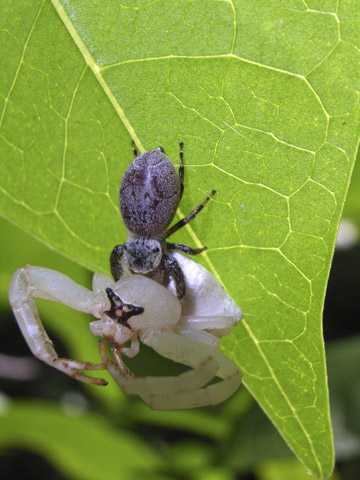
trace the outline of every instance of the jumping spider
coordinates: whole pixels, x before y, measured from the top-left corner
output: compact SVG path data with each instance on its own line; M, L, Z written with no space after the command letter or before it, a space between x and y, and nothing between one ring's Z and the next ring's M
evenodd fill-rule
M178 175L170 159L166 156L162 147L138 155L133 141L134 159L127 169L122 179L119 196L120 210L125 226L131 232L125 244L115 246L110 256L111 272L115 281L119 280L123 273L124 267L128 267L131 273L137 273L151 277L166 285L171 277L175 284L177 298L182 299L186 292L186 287L184 275L178 263L170 251L176 250L191 255L199 254L208 247L192 248L186 245L166 242L167 238L195 218L216 191L212 190L209 196L188 215L167 230L174 216L183 194L184 188L183 142L180 143L180 165Z

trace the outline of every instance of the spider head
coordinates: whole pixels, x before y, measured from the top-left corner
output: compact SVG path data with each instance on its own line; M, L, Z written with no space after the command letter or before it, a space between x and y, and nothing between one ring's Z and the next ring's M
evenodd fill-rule
M114 292L111 288L106 288L106 293L110 302L111 308L103 313L130 330L132 330L132 328L128 321L132 316L141 314L144 312L144 308L123 302L121 298L117 295Z
M149 236L131 235L128 239L125 246L125 258L131 272L145 275L146 274L154 272L159 268L163 254L163 250L160 235Z
M131 275L123 277L109 288L105 286L103 307L99 316L100 320L90 322L90 329L93 335L101 337L119 346L123 345L134 337L150 331L152 332L171 327L179 322L181 311L181 306L179 300L167 288L152 280L141 275Z
M143 314L145 308L128 303L123 302L121 298L110 288L106 288L106 294L110 303L110 309L103 312L99 321L90 322L90 328L93 334L104 338L118 345L122 345L134 335L138 334L132 327L128 321L131 317Z

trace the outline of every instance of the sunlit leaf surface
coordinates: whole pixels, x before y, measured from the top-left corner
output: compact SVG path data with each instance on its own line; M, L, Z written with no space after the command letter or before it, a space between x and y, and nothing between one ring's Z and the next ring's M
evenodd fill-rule
M1 167L0 212L47 243L90 269L108 273L108 255L115 244L124 242L126 234L118 209L117 194L121 178L132 157L130 138L135 140L140 150L155 148L160 144L178 165L178 140L185 143L185 191L180 214L186 214L215 187L217 195L190 227L175 234L174 240L210 247L201 260L221 281L246 313L243 322L222 345L244 373L244 382L306 467L321 478L331 474L333 455L321 321L323 301L335 237L358 142L359 45L359 25L356 0L228 1L104 2L61 0L35 2L18 0L1 5L2 64L6 66L1 74L0 123Z

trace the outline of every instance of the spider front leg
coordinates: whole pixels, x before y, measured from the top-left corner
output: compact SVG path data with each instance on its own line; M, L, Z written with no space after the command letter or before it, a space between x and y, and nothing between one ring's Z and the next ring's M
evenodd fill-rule
M123 274L124 270L122 260L123 255L125 250L124 245L118 245L116 246L115 246L110 256L110 266L112 275L115 281L119 280Z
M180 189L179 187L180 192L179 197L179 204L180 202L183 194L184 188L184 169L183 150L183 142L179 142L180 151L179 154L180 163L179 164L179 183Z
M106 369L103 363L95 365L90 362L77 361L63 358L59 358L42 324L34 298L39 298L63 303L71 308L98 316L99 312L99 306L93 293L85 288L77 284L66 276L49 269L38 267L27 266L16 271L12 277L9 289L9 299L19 326L30 349L35 356L49 365L78 380L97 385L107 385L105 379L89 377L82 374L82 370L102 370Z
M172 226L170 229L165 232L164 237L165 238L167 238L173 234L192 220L197 216L207 203L215 194L217 190L212 190L210 194L205 198L203 202L196 207L195 208L192 212Z
M200 253L201 253L207 249L207 247L195 248L190 247L186 245L177 243L172 243L166 242L167 249L179 251L189 255L196 255Z
M168 276L174 280L175 286L176 295L180 301L185 295L186 291L186 285L184 276L183 272L178 263L176 259L171 255L165 254L163 257L163 267L167 276Z

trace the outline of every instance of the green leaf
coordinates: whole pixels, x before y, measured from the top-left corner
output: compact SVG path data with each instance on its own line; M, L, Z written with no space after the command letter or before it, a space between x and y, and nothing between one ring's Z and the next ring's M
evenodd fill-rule
M103 478L118 480L121 471L121 478L125 480L151 475L153 471L161 467L162 463L157 453L147 446L141 438L128 431L115 430L112 424L93 414L82 414L78 416L72 416L65 413L60 407L44 402L22 402L18 401L11 404L0 413L0 447L5 448L27 448L35 452L40 452L48 458L64 474L74 479L85 478L89 480Z
M165 2L99 2L59 0L37 2L16 0L1 6L2 64L0 111L0 143L3 174L0 180L0 212L67 256L93 270L109 273L108 255L115 244L124 242L127 235L118 210L117 197L120 180L132 157L130 138L134 139L141 151L161 145L177 164L179 139L185 142L185 192L179 215L187 214L215 187L218 193L194 223L174 236L174 241L210 247L200 260L217 276L246 313L243 322L222 345L244 373L244 382L299 458L316 476L327 477L333 468L333 454L321 323L322 307L337 228L358 143L359 131L359 25L356 0L294 0L218 2L214 0Z
M284 460L275 460L267 462L259 466L256 470L256 477L260 480L287 480L291 478L293 480L308 480L309 476L308 472L298 463L297 463L292 459L288 459ZM340 480L332 475L332 480Z

